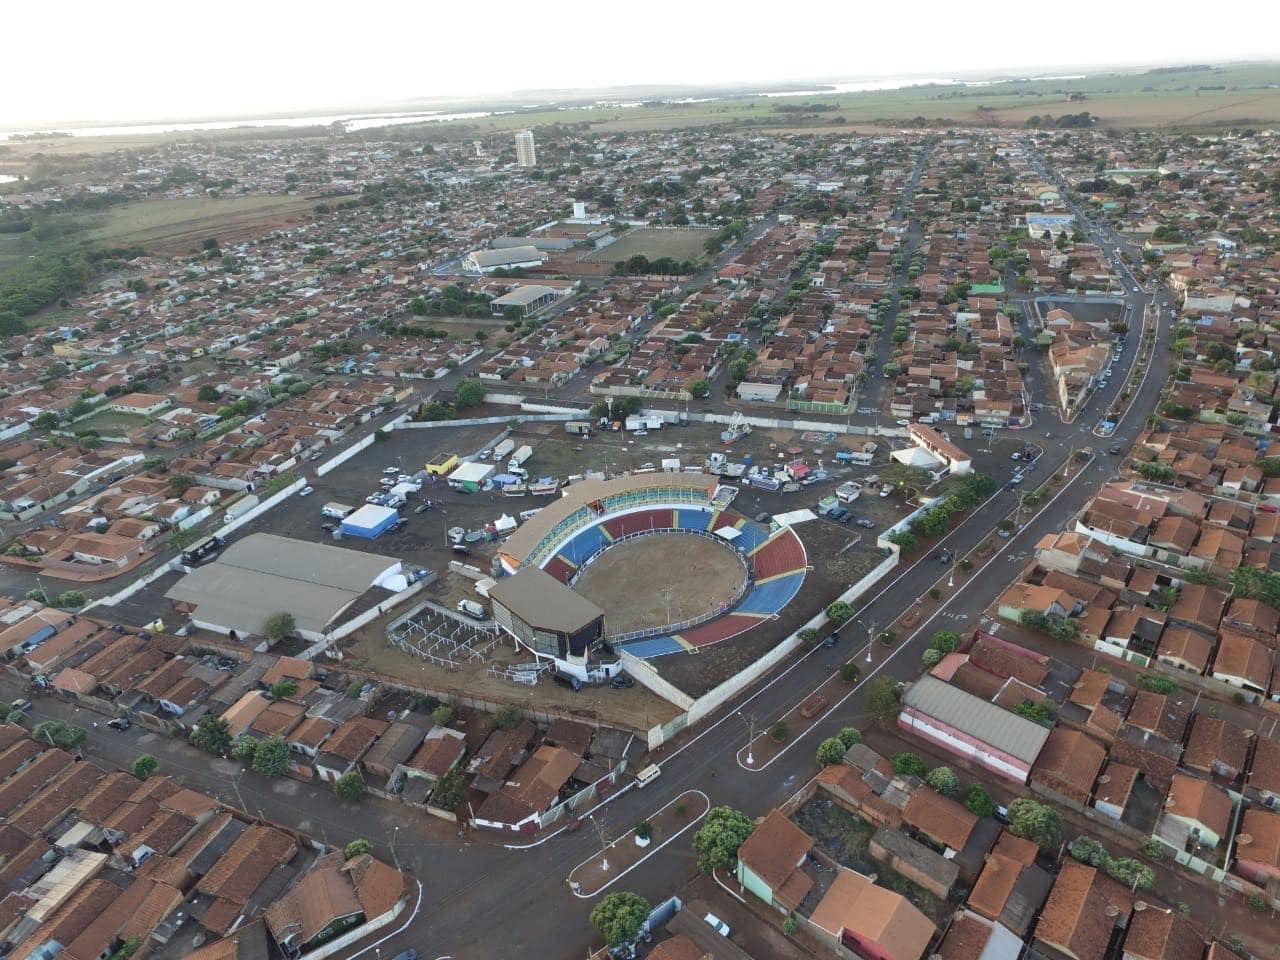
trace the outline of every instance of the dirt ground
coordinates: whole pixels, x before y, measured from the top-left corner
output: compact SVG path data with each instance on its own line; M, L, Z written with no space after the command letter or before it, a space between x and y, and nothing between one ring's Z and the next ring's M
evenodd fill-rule
M745 579L745 571L728 547L703 537L680 534L652 534L607 549L588 565L573 588L605 610L610 635L682 622L711 612L735 597Z

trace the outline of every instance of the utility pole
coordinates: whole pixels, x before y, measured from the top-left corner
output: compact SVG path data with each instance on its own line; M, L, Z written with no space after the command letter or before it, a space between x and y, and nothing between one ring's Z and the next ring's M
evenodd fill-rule
M601 847L602 858L601 869L607 872L609 867L607 856L608 843L604 827L598 822L594 814L589 814L588 818L592 824L596 831Z
M873 620L869 622L867 629L868 637L868 647L866 661L868 664L872 664L872 651L875 638L875 622Z
M746 714L738 710L738 714L748 726L748 732L746 766L754 766L753 746L755 735L755 726L756 720L754 715Z

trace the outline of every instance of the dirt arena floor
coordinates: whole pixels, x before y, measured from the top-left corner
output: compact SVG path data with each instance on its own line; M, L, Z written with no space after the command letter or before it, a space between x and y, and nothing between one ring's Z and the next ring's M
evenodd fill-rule
M731 548L700 536L675 533L657 533L608 548L586 567L573 588L606 612L607 632L615 634L679 623L710 613L736 597L746 577L743 565L731 554Z

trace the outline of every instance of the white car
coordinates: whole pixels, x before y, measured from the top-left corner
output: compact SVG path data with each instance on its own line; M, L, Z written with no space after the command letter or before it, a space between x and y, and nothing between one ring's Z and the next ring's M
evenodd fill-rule
M904 419L900 419L895 422L899 426L906 427L910 425L911 421Z
M314 488L308 485L302 488L299 492L299 496L302 497L311 496L314 492Z
M413 481L413 477L411 475L400 473L397 478L397 482L402 484L405 483L410 483Z
M880 491L879 496L883 498L890 496L893 492L895 488L895 484L885 484Z
M730 928L726 923L713 913L709 913L704 916L704 921L722 936L728 938L730 934Z
M382 474L387 476L397 474L400 472L400 468L396 466L389 466L382 469Z

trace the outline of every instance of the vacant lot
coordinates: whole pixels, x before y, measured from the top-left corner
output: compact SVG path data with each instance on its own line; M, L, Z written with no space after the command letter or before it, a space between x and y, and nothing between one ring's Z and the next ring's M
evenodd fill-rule
M256 195L224 198L185 198L141 201L117 206L108 211L85 236L89 239L114 245L140 244L148 253L184 254L197 247L207 238L216 238L222 246L250 238L292 222L312 210L318 201L312 197Z
M705 255L704 243L716 232L706 228L639 228L626 233L617 241L586 258L595 262L616 262L640 254L652 260L664 257L680 260L696 259Z

